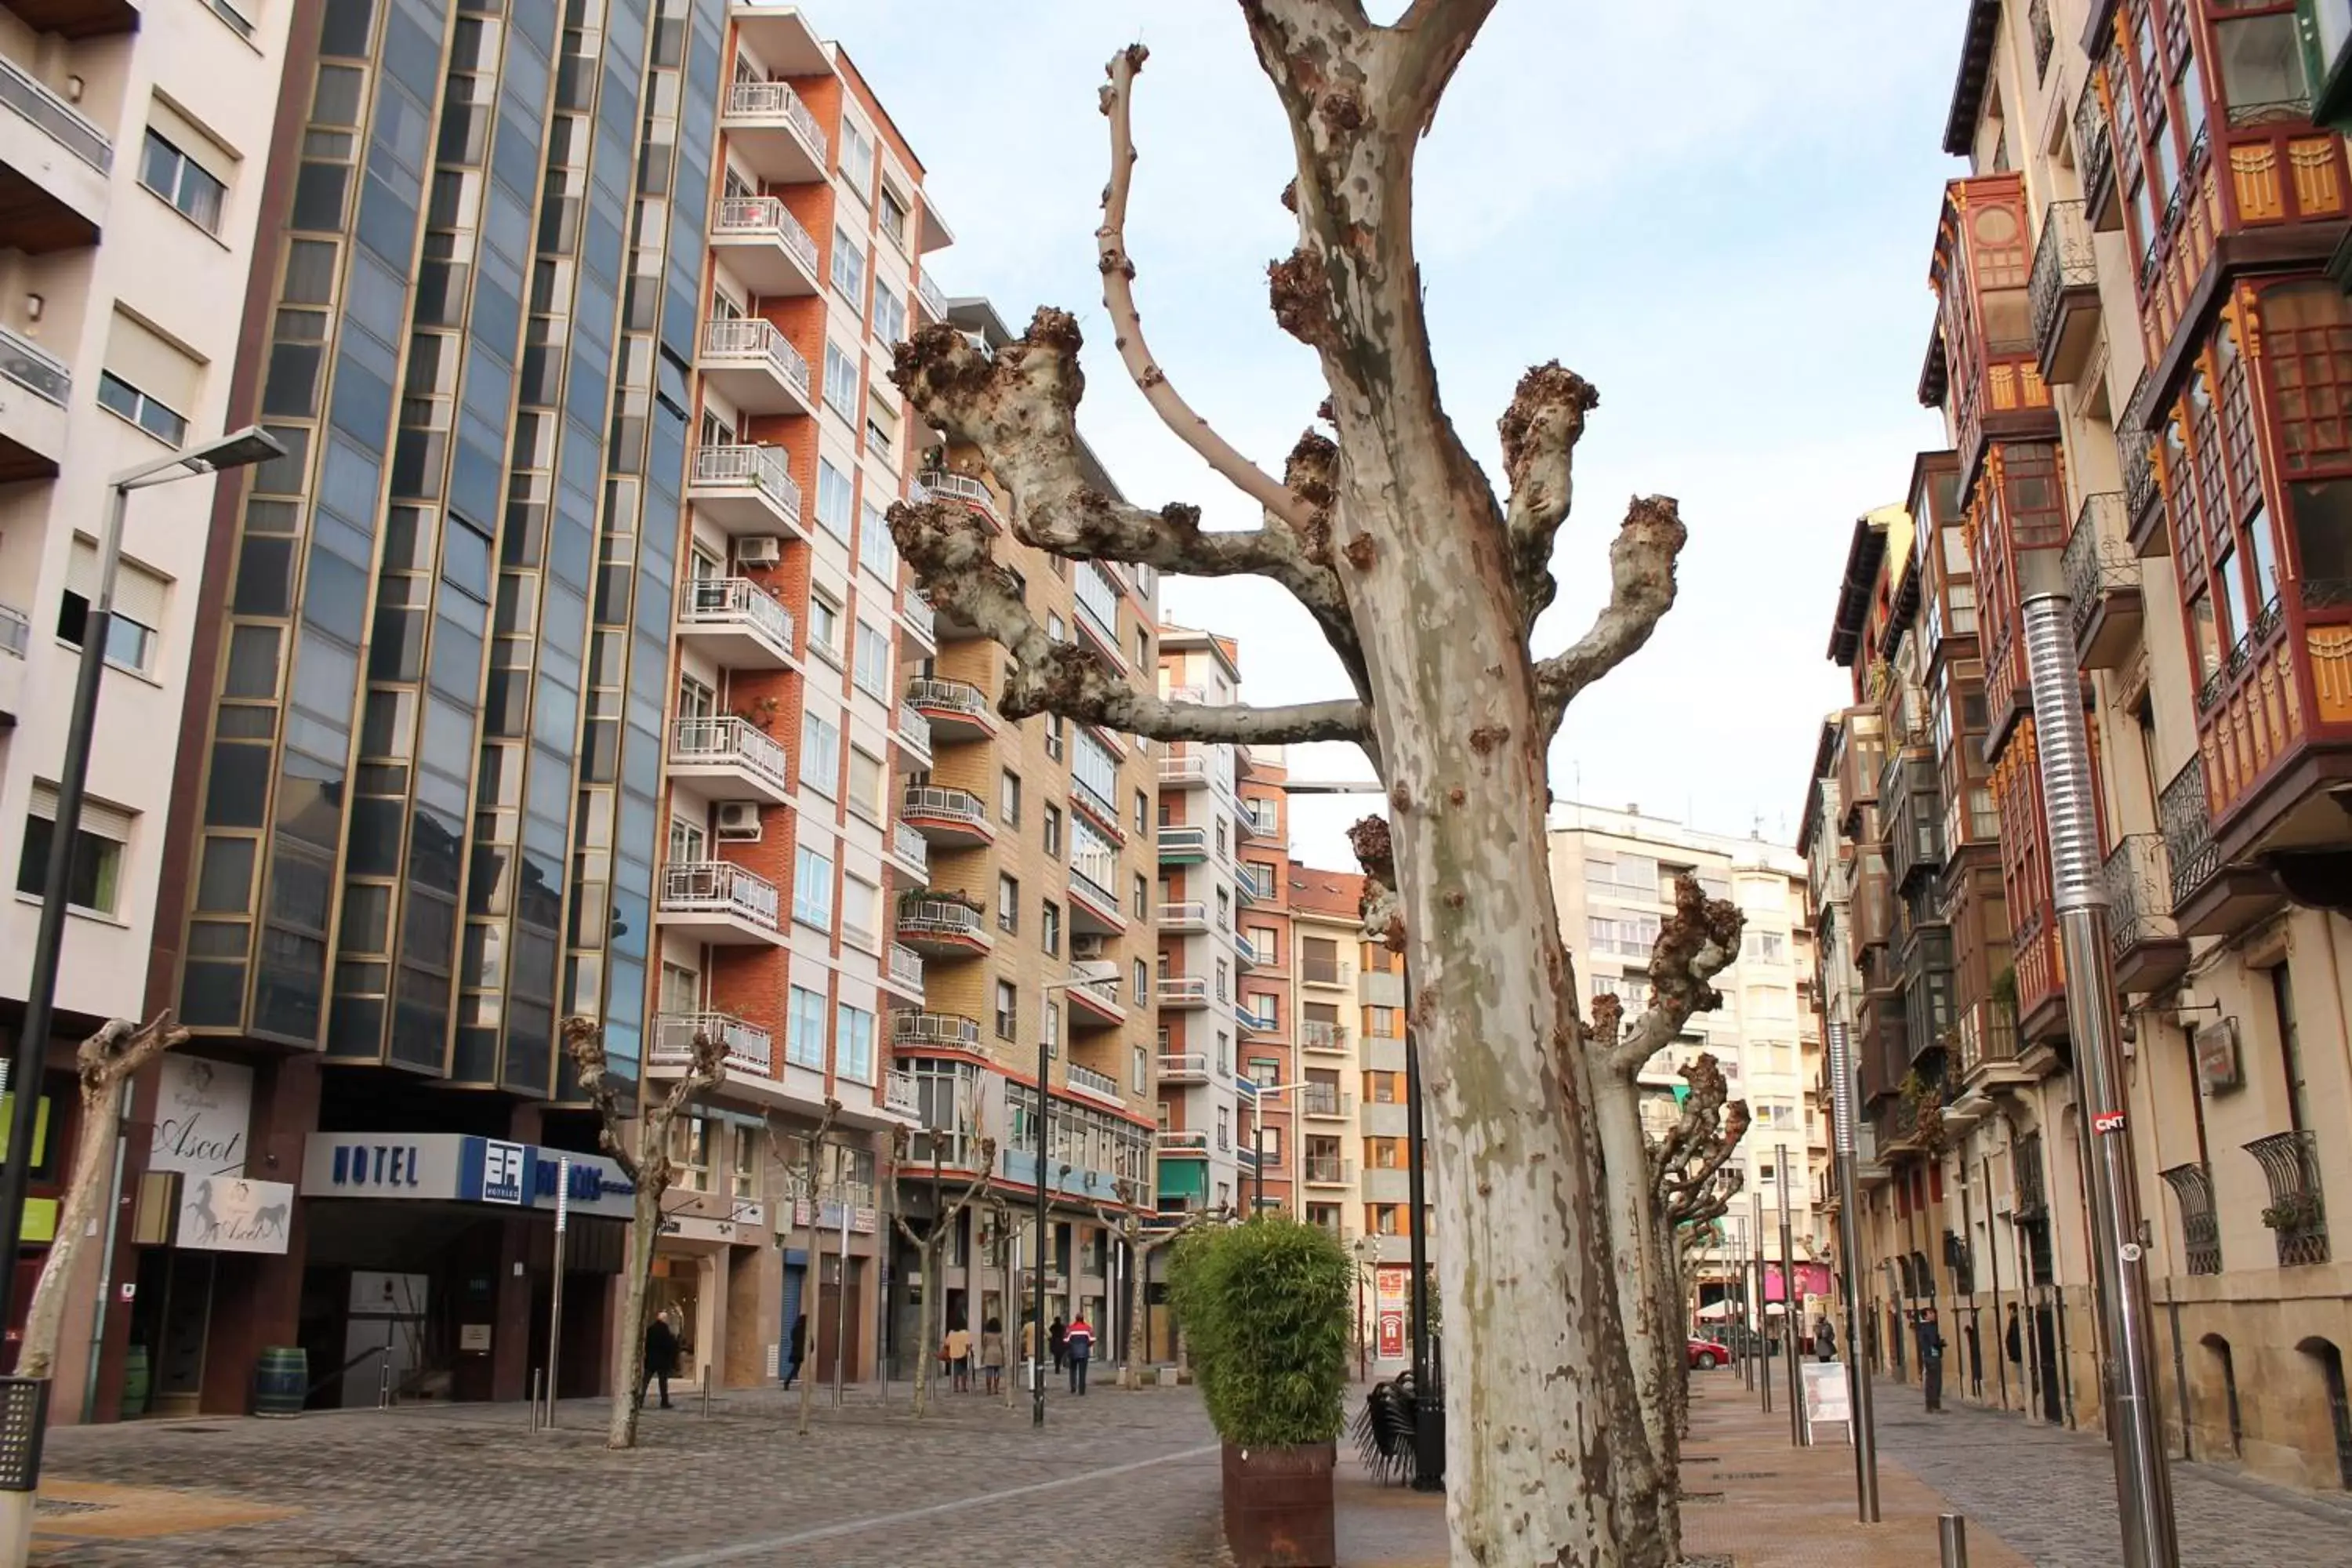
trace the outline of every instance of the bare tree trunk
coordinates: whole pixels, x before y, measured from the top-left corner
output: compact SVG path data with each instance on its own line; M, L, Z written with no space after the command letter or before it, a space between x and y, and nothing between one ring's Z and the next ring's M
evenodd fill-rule
M817 1184L817 1173L824 1131L822 1127L807 1140L803 1169L803 1191L807 1206L803 1286L799 1306L809 1327L803 1337L803 1357L798 1372L801 1384L796 1420L796 1434L804 1436L811 1431L815 1378L813 1368L816 1361L820 1323L822 1264L820 1229L821 1206ZM919 1414L919 1386L917 1396Z
M1127 1239L1132 1277L1128 1326L1118 1385L1124 1388L1140 1388L1142 1381L1142 1363L1149 1360L1144 1342L1148 1324L1147 1293L1150 1258L1155 1249L1141 1245L1139 1226L1135 1226Z
M645 1327L652 1263L661 1221L661 1200L668 1185L639 1179L635 1193L620 1333L619 1363L608 1423L607 1449L628 1449L635 1446L639 1417L640 1395L645 1381Z
M1606 1191L1611 1251L1622 1299L1629 1356L1644 1433L1665 1474L1672 1475L1671 1458L1676 1451L1664 1383L1675 1320L1664 1309L1664 1287L1659 1278L1660 1226L1653 1194L1647 1146L1640 1119L1638 1081L1605 1059L1595 1065L1595 1106L1600 1142L1608 1179ZM1671 1489L1664 1489L1659 1499L1661 1526L1674 1552L1669 1561L1679 1555L1679 1507Z
M41 1379L52 1374L64 1310L75 1269L106 1193L119 1127L124 1083L150 1059L188 1038L187 1030L171 1025L167 1013L143 1026L113 1019L82 1044L78 1052L80 1116L67 1183L50 1245L30 1300L16 1362L16 1375ZM37 1083L41 1067L36 1057L27 1076Z

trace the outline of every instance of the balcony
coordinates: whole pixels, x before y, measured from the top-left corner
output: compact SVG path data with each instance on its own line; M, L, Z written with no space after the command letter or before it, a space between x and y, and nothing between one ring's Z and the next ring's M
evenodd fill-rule
M1157 906L1156 924L1163 933L1187 933L1204 932L1208 928L1207 904L1199 901L1165 902Z
M1244 935L1234 933L1233 941L1238 966L1241 971L1246 972L1257 969L1264 961L1250 940Z
M2026 912L2016 923L2012 943L2019 1030L2031 1056L2034 1046L2052 1045L2066 1038L2068 1027L2065 990L2067 981L2054 912L2048 904Z
M1298 1026L1298 1043L1304 1050L1337 1055L1347 1055L1350 1049L1348 1031L1344 1026L1330 1021L1307 1020Z
M2095 231L2112 232L2122 228L2122 205L2119 202L2114 153L2105 110L2095 86L2086 79L2073 115L2073 149L2085 215Z
M2116 439L2123 477L2124 513L2127 536L2135 554L2144 559L2169 554L2167 522L2161 491L2155 476L2151 438L2143 431L2127 426L2117 427Z
M1246 837L1262 841L1277 841L1283 837L1277 810L1269 803L1244 799L1241 812L1235 820L1239 831Z
M1066 1016L1073 1031L1092 1031L1120 1026L1127 1022L1129 1015L1118 1000L1118 989L1117 981L1084 982L1072 975L1072 983L1063 987L1069 1005Z
M943 1049L980 1051L982 1044L982 1030L979 1022L966 1016L902 1008L892 1015L891 1043L894 1049L917 1051Z
M707 654L721 666L732 669L796 669L796 628L793 614L761 584L741 577L690 578L682 592L675 635Z
M984 481L976 477L949 470L930 469L919 473L919 482L933 499L961 502L982 517L994 528L1002 529L1003 514L995 497Z
M1209 1152L1209 1136L1207 1131L1161 1129L1154 1134L1154 1146L1157 1153L1164 1157L1206 1157Z
M916 295L923 312L934 322L945 321L948 311L947 300L926 268L916 279Z
M899 623L912 643L923 651L935 651L939 641L935 610L910 586L900 597L898 605Z
M1271 1008L1261 1013L1244 1007L1236 1009L1235 1018L1237 1026L1244 1034L1261 1036L1278 1035L1281 1031L1278 1016Z
M1986 450L1993 440L2055 440L2058 422L2032 331L2029 288L2031 262L2025 237L2032 232L2021 175L2011 171L1952 181L1947 184L1930 271L1945 321L1937 338L1948 359L1948 384L1964 489L1974 482Z
M57 477L64 448L72 377L67 365L36 344L0 325L0 484Z
M1965 1095L2022 1086L2034 1080L2020 1063L2020 1045L2014 1022L2004 1005L1990 1000L1980 1000L1962 1010L1956 1034L1954 1070Z
M1244 906L1250 906L1264 902L1276 897L1271 874L1246 863L1237 866L1235 872L1235 893ZM1260 954L1259 962L1274 962L1267 955Z
M782 945L786 937L780 922L780 900L775 885L746 868L724 860L673 861L664 866L658 914L665 927L712 945Z
M1073 1062L1067 1067L1066 1085L1069 1092L1114 1108L1124 1109L1125 1101L1117 1079Z
M1355 1181L1355 1163L1338 1156L1309 1153L1301 1160L1301 1171L1304 1181L1307 1185L1353 1187Z
M801 489L789 473L782 448L763 446L736 445L696 448L688 479L688 499L699 515L730 535L788 535L805 540Z
M1160 1055L1157 1059L1158 1080L1163 1084L1203 1084L1213 1081L1208 1056L1198 1053L1171 1053Z
M1071 929L1076 935L1111 936L1125 932L1127 922L1117 896L1106 883L1118 880L1115 858L1097 854L1084 859L1074 858L1067 879Z
M728 1014L704 1011L700 1013L663 1013L656 1016L650 1064L656 1068L688 1066L692 1060L693 1044L698 1036L711 1036L722 1041L725 1047L724 1063L729 1078L743 1075L769 1080L775 1077L774 1052L769 1030Z
M142 19L142 6L131 0L6 0L6 5L32 31L54 33L64 38L78 40L109 37L136 31Z
M999 721L985 693L977 686L965 681L920 676L908 682L903 701L928 721L935 744L991 741L999 731Z
M743 413L763 415L795 414L813 416L816 410L808 363L772 322L757 318L714 319L705 322L696 369Z
M815 242L780 199L772 196L728 196L719 201L709 236L709 247L715 258L755 293L766 297L803 297L817 294L820 283L819 253Z
M894 1069L885 1074L883 1085L883 1109L887 1116L911 1126L919 1126L922 1119L919 1084L915 1076L906 1071Z
M1937 763L1932 753L1898 753L1889 767L1890 777L1882 791L1882 800L1893 794L1893 810L1887 820L1887 856L1894 888L1899 892L1909 889L1916 878L1941 873L1948 853L1943 828L1944 816Z
M894 942L887 948L879 978L882 984L899 995L919 1005L925 999L924 958L912 949Z
M919 767L928 771L933 762L933 742L929 721L910 705L902 701L898 713L898 723L892 736Z
M2234 933L2274 909L2281 900L2275 885L2265 872L2225 863L2212 829L2203 762L2194 755L2160 793L2158 814L2169 879L2172 914L2182 937Z
M1355 1096L1343 1092L1335 1086L1309 1083L1300 1090L1299 1110L1305 1117L1319 1119L1351 1119L1355 1112Z
M2184 973L2189 958L2189 944L2173 919L2169 868L2163 836L2158 832L2124 835L2104 862L2104 885L2108 906L2108 934L2116 989L2127 994L2149 994L2170 984Z
M106 211L113 147L106 133L14 59L0 55L0 210L5 210L8 247L36 255L96 245Z
M14 606L0 603L0 731L16 724L22 710L22 696L30 637L30 617Z
M1161 826L1157 832L1158 859L1161 865L1204 863L1209 856L1208 830L1203 826Z
M919 881L929 879L929 845L920 831L901 821L893 824L889 847L890 857L895 868Z
M2309 1130L2294 1130L2261 1138L2243 1145L2260 1164L2268 1187L2270 1202L2262 1214L2263 1224L2273 1232L2278 1263L2283 1268L2326 1263L2331 1256L2315 1146L2315 1135Z
M2095 240L2081 201L2053 201L2047 205L2029 280L2029 310L2042 378L2050 384L2073 384L2084 376L2100 338L2100 295Z
M929 957L961 958L988 952L993 942L979 910L954 900L909 894L900 899L894 926L898 942Z
M1158 768L1160 783L1164 786L1179 788L1205 787L1210 781L1209 758L1197 752L1172 752L1160 758Z
M1159 981L1158 1002L1162 1008L1192 1009L1206 1007L1209 1004L1208 981L1201 976L1163 976Z
M2063 555L2063 570L2069 595L2072 629L2079 666L2085 669L2120 669L2126 666L2142 637L2143 614L2140 563L2125 536L2125 500L2120 492L2099 492L2085 497Z
M672 722L667 764L673 780L691 784L698 793L712 800L751 800L775 805L791 805L793 796L786 748L744 719L730 717L679 718Z
M719 124L730 146L749 168L769 183L790 184L824 180L827 173L829 142L823 126L790 84L779 81L737 81L732 83Z
M2166 1169L2158 1173L2171 1188L2180 1207L2186 1273L2214 1275L2221 1273L2221 1251L2219 1226L2209 1167L2200 1161Z
M984 805L978 796L965 790L929 785L908 786L902 798L901 823L922 835L932 847L970 847L992 843L994 837Z

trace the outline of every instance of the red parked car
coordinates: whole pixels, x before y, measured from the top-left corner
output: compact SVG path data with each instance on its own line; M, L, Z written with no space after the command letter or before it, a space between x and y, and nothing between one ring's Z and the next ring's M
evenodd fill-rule
M1730 1351L1725 1344L1694 1336L1689 1339L1687 1344L1688 1366L1694 1369L1705 1371L1727 1364L1731 1358Z

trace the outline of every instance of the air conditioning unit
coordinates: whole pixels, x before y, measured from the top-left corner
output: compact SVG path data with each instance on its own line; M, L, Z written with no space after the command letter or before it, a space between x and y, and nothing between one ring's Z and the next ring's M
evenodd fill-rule
M782 539L772 535L750 535L740 538L736 543L736 556L739 565L772 567L780 563L782 557Z
M719 838L736 840L757 840L761 837L762 830L759 805L750 802L721 803L717 809L716 835Z
M1071 939L1071 956L1073 960L1081 962L1097 960L1104 958L1107 938L1097 935L1077 935Z

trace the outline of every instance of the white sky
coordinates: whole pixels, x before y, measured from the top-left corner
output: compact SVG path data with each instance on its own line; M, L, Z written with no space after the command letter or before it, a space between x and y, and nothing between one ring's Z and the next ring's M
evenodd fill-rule
M1539 654L1578 635L1606 595L1606 546L1632 493L1674 494L1690 530L1678 603L1644 651L1578 702L1553 752L1555 794L1684 820L1717 831L1792 838L1821 715L1844 700L1843 675L1823 657L1838 574L1854 517L1900 496L1916 450L1942 445L1940 421L1914 399L1932 315L1927 272L1941 181L1965 171L1938 150L1957 60L1966 0L1505 0L1456 78L1419 162L1416 226L1444 395L1472 451L1500 479L1495 422L1524 367L1556 356L1602 390L1578 455L1577 509L1559 542L1560 600L1537 630ZM1118 364L1105 324L1092 246L1108 155L1096 92L1110 53L1139 37L1153 50L1136 100L1138 163L1129 237L1141 312L1156 354L1185 395L1240 448L1274 470L1325 394L1310 353L1273 325L1264 268L1296 242L1277 194L1291 173L1288 133L1229 0L818 0L805 7L866 73L920 160L958 243L931 258L949 294L986 293L1016 330L1039 302L1074 310L1088 335L1081 427L1131 499L1201 504L1213 525L1254 526L1257 513L1160 426ZM1241 638L1246 699L1271 703L1340 695L1345 682L1312 626L1278 588L1244 580L1168 582L1167 616ZM1352 866L1338 830L1369 804L1341 799L1298 805L1294 849L1316 864ZM1324 778L1368 771L1351 747L1296 748L1293 772Z

